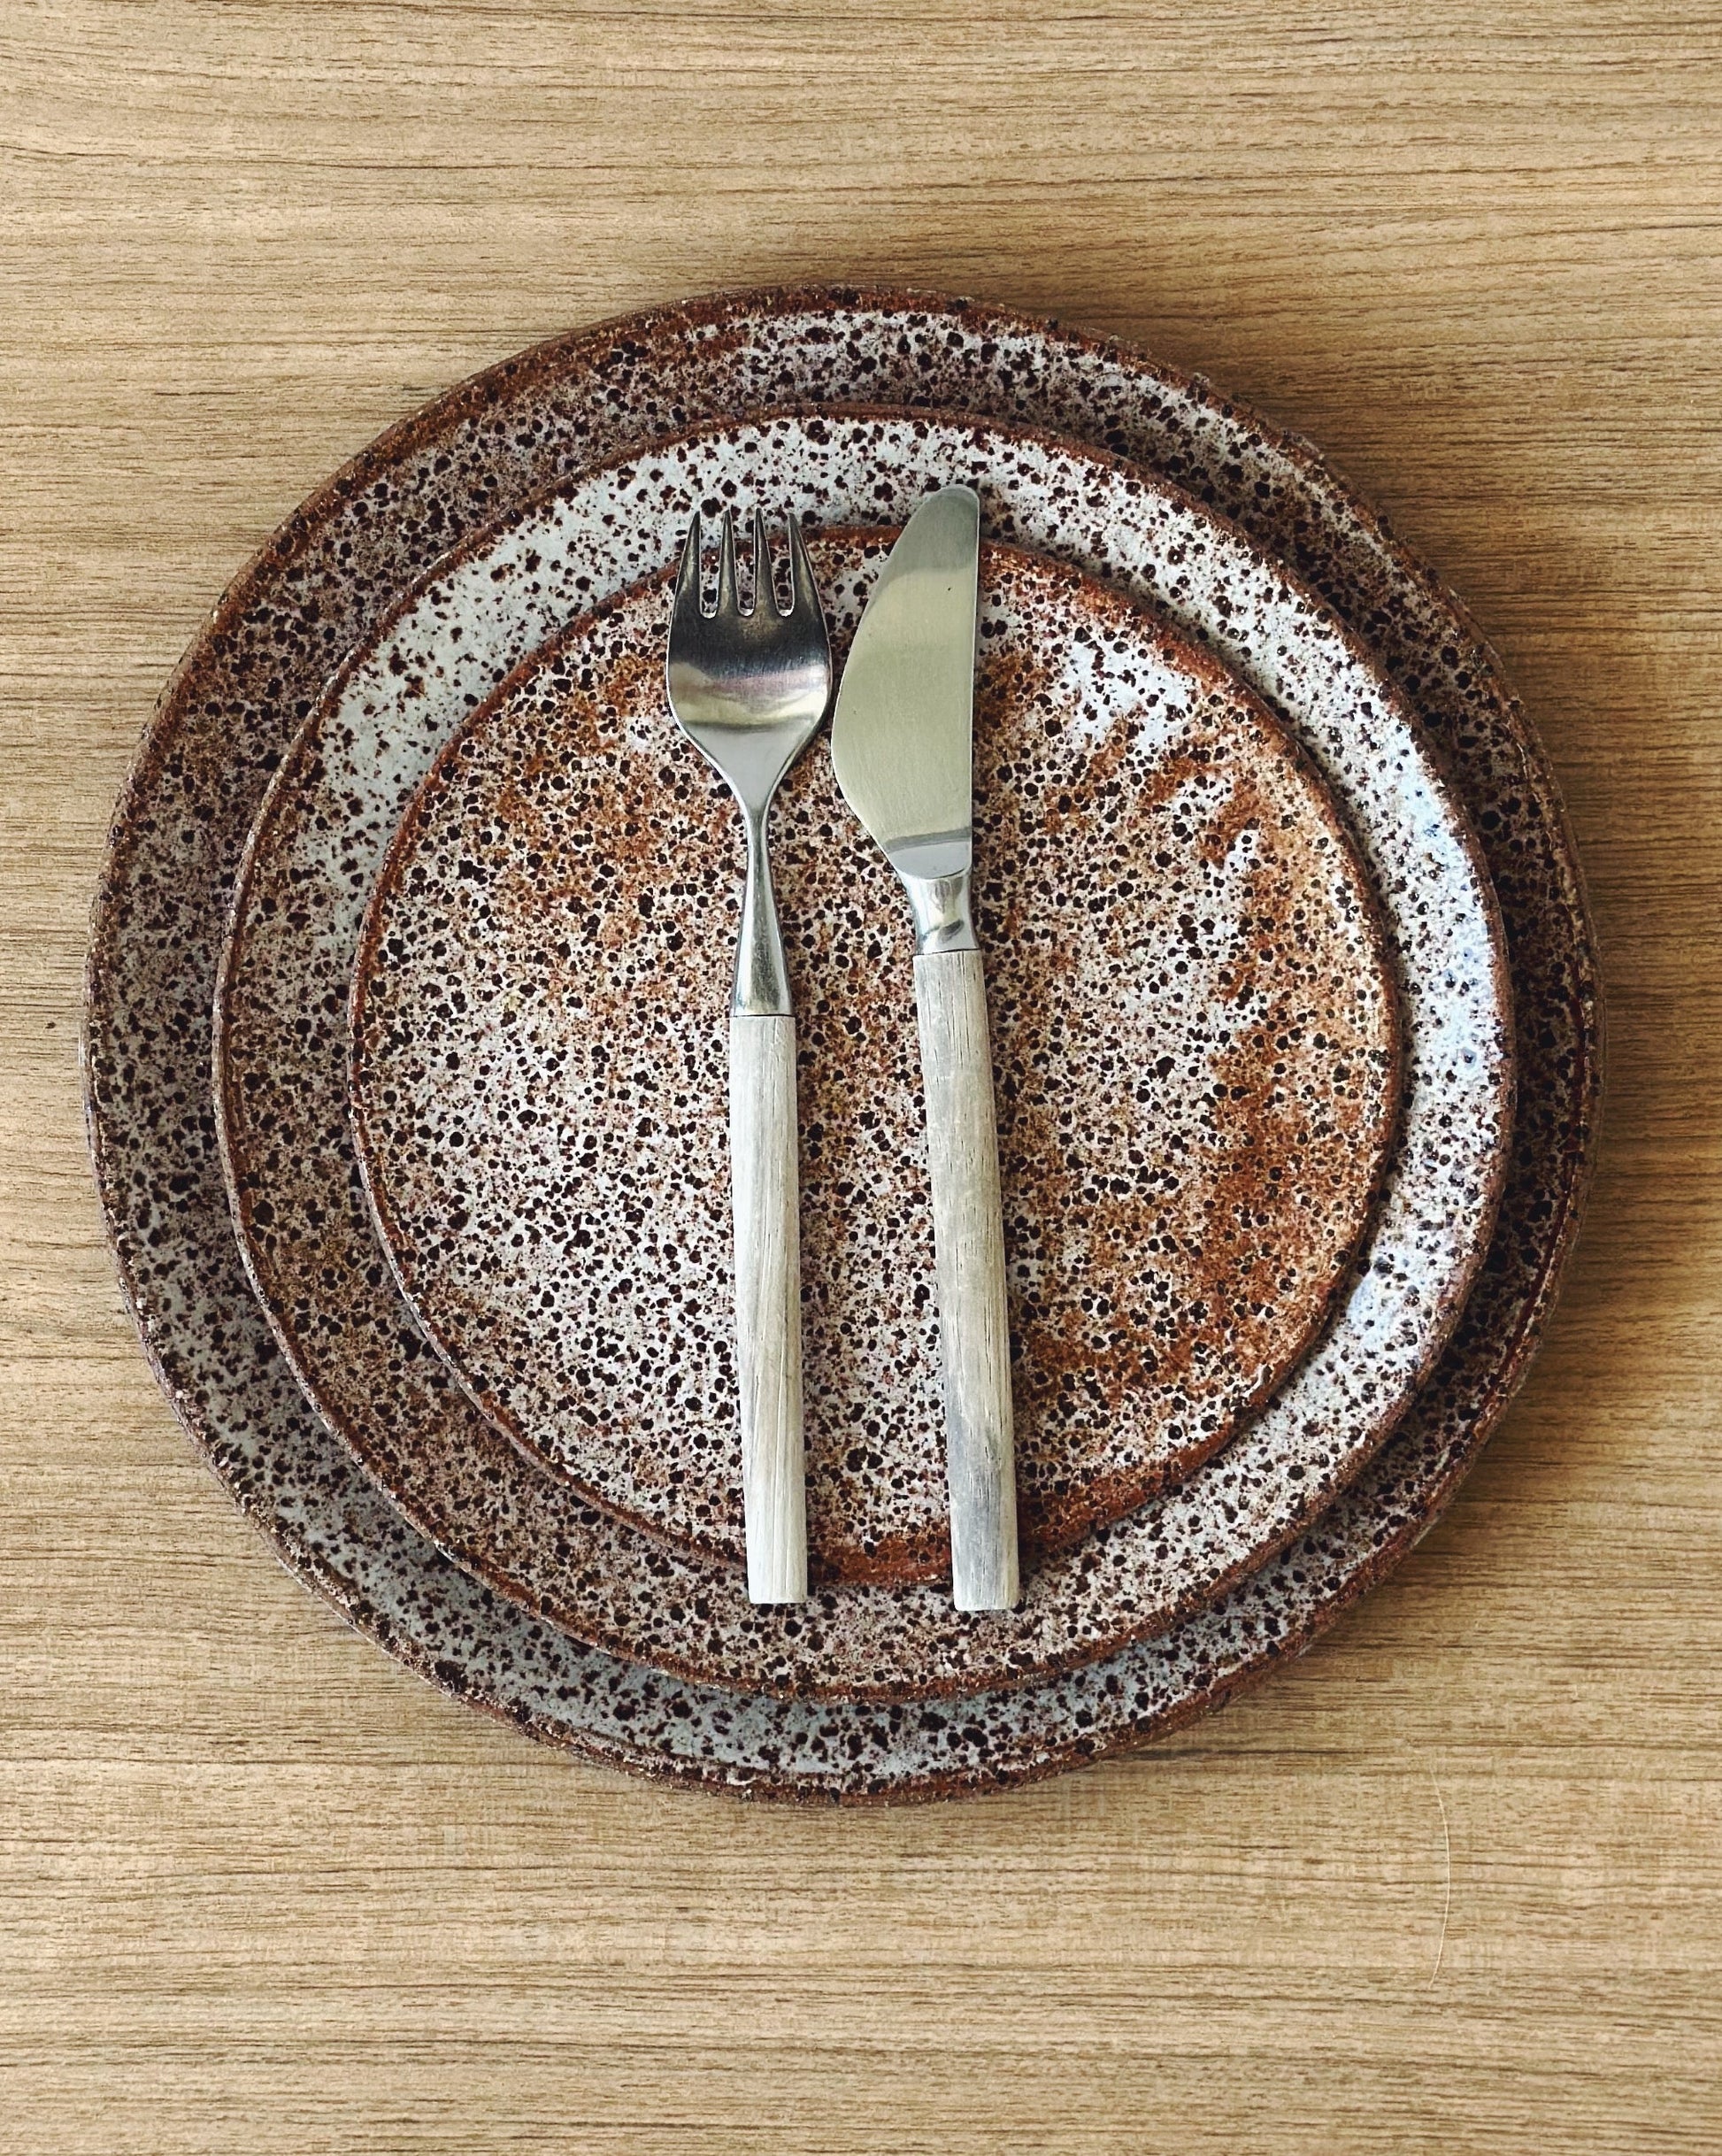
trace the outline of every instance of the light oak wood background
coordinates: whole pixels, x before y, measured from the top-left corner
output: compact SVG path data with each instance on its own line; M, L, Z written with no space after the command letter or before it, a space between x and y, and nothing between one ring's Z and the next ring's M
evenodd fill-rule
M755 2152L1715 2151L1722 2138L1722 1399L1718 1398L1718 901L1722 856L1722 6L1087 0L804 0L783 6L531 0L7 0L0 12L0 2133L8 2152ZM713 286L825 274L912 280L1054 312L1198 366L1324 444L1475 607L1549 740L1588 864L1611 986L1612 1099L1590 1223L1541 1363L1449 1520L1396 1577L1294 1671L1154 1752L1015 1797L902 1814L803 1816L653 1790L545 1755L412 1681L281 1572L190 1452L140 1360L104 1256L84 1158L74 1043L86 912L110 805L160 682L230 574L322 474L443 384L563 326Z

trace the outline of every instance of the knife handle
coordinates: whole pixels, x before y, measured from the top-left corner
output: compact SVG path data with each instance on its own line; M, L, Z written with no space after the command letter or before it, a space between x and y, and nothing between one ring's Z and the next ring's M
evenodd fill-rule
M730 1137L737 1348L748 1588L754 1603L798 1603L808 1594L803 1453L795 1020L792 1016L732 1012L730 1024Z
M984 972L978 950L923 952L913 962L934 1215L950 1507L953 1599L958 1610L1008 1610L1019 1599L1011 1369L1000 1185Z

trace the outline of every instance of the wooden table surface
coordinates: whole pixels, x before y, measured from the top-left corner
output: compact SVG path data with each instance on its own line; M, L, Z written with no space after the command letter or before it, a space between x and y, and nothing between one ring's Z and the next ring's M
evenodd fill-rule
M755 2152L1715 2151L1722 2140L1722 1438L1718 1429L1718 870L1722 867L1722 6L1193 0L1192 5L885 0L684 7L626 0L9 0L0 13L0 2133L9 2152ZM281 1572L189 1450L139 1357L104 1250L83 1151L75 1037L86 915L110 805L160 683L231 573L322 474L442 385L565 325L721 284L831 275L913 281L1051 311L1202 369L1324 445L1467 598L1517 678L1567 791L1595 901L1611 995L1611 1100L1590 1221L1541 1362L1444 1526L1314 1653L1226 1712L1142 1755L1011 1797L903 1813L804 1816L650 1789L542 1753L411 1679Z

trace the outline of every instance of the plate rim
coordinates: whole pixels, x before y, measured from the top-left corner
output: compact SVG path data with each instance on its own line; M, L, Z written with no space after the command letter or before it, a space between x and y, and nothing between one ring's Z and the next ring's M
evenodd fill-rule
M899 285L776 285L618 315L546 340L458 383L387 430L319 486L242 566L166 681L119 793L94 899L81 1046L92 1161L117 1276L147 1359L192 1443L285 1567L324 1595L359 1629L438 1687L568 1750L665 1779L809 1801L909 1802L1032 1780L1139 1744L1244 1688L1324 1631L1439 1519L1522 1379L1539 1343L1580 1227L1592 1176L1606 1065L1606 1009L1582 868L1548 757L1487 640L1463 604L1309 443L1121 339L1094 336L993 302L970 302ZM159 778L198 668L271 572L303 552L310 522L459 410L493 405L529 362L535 368L701 311L734 320L791 304L963 319L1114 358L1146 395L1180 388L1207 418L1239 429L1290 467L1302 504L1344 527L1361 584L1365 556L1457 630L1462 656L1482 670L1534 802L1549 869L1546 903L1557 918L1574 1023L1573 1066L1548 1162L1559 1165L1551 1230L1543 1241L1509 1344L1469 1394L1464 1431L1426 1477L1418 1469L1416 1519L1395 1528L1337 1581L1277 1648L1252 1652L1173 1709L1001 1770L933 1771L871 1790L847 1781L827 1786L666 1756L652 1745L634 1752L563 1722L552 1727L497 1695L488 1698L439 1660L428 1641L404 1633L321 1549L291 1536L258 1493L225 1473L221 1441L171 1365L175 1314L145 1290L118 1204L126 1167L120 1133L108 1129L99 1093L103 1016L119 990L109 966L123 935L128 879L142 843L139 826L148 786Z
M522 498L516 508L478 527L395 595L371 630L349 653L279 762L246 840L227 910L212 1046L223 1167L242 1259L272 1331L320 1417L411 1521L450 1559L509 1600L586 1644L641 1660L694 1684L721 1685L727 1681L658 1645L651 1652L548 1590L530 1588L473 1541L480 1532L430 1510L401 1466L387 1470L374 1459L378 1441L325 1399L328 1388L300 1361L302 1347L273 1310L242 1223L238 1166L228 1150L227 1105L239 1089L226 1058L233 1006L232 960L245 923L258 855L294 781L314 763L345 690L424 599L459 569L483 563L511 533L542 524L568 493L665 452L750 428L765 434L774 425L805 428L824 420L912 429L920 420L983 434L1075 461L1211 527L1302 600L1415 745L1426 782L1450 816L1450 840L1472 873L1488 941L1492 1008L1510 1042L1498 1069L1495 1134L1463 1263L1441 1282L1439 1318L1388 1418L1372 1422L1367 1436L1265 1544L1256 1544L1098 1642L1088 1638L1019 1667L999 1659L989 1675L929 1677L908 1690L901 1676L824 1678L809 1669L775 1678L748 1668L727 1682L788 1697L873 1702L1028 1688L1176 1626L1272 1558L1369 1465L1438 1365L1487 1259L1512 1154L1517 1059L1511 1046L1512 987L1503 927L1479 837L1456 784L1413 709L1358 635L1300 579L1226 518L1173 481L1094 445L1036 427L956 410L836 404L766 407L706 420L594 463ZM1095 1536L1129 1532L1128 1513ZM1175 1483L1159 1497L1175 1504L1182 1492ZM1248 1440L1247 1422L1233 1436Z
M1213 1433L1187 1443L1124 1495L1080 1513L1074 1524L1025 1544L1025 1559L1059 1555L1167 1490L1223 1449L1288 1378L1331 1323L1392 1164L1405 1082L1406 1030L1398 987L1368 866L1331 789L1288 725L1266 702L1184 634L1158 620L1142 601L1084 570L1037 554L1018 542L982 539L983 588L988 555L1095 593L1133 621L1142 645L1192 687L1244 705L1286 757L1310 796L1311 816L1334 837L1344 874L1360 891L1357 931L1359 961L1383 987L1381 1047L1387 1058L1383 1107L1361 1136L1372 1159L1344 1251L1271 1370ZM376 1238L404 1304L465 1395L522 1451L598 1508L647 1537L741 1569L743 1556L650 1523L586 1485L492 1396L480 1374L464 1369L457 1353L426 1307L406 1235L390 1202L381 1150L365 1106L369 1066L361 1020L376 968L384 898L399 894L410 828L421 824L424 806L458 759L460 745L547 662L625 612L633 614L674 576L670 566L634 581L576 616L525 658L443 738L384 849L359 928L348 1007L348 1109L351 1138ZM810 527L809 540L857 549L895 538L900 526ZM934 1583L949 1575L943 1551L913 1572L885 1572L823 1582L827 1585Z

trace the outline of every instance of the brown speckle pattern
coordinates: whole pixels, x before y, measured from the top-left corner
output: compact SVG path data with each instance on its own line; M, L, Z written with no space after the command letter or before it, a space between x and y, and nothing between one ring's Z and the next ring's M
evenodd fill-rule
M855 1695L949 1689L1062 1665L1174 1621L1314 1513L1380 1443L1446 1333L1487 1229L1511 1087L1488 891L1408 720L1322 609L1211 518L1093 454L1018 432L942 420L832 413L700 430L591 475L459 551L363 645L276 776L248 849L219 1004L219 1091L238 1218L258 1283L302 1382L411 1516L482 1575L580 1635L659 1665L741 1683ZM626 581L644 552L667 556L692 504L748 491L817 515L883 498L908 505L955 472L980 484L989 521L1132 581L1277 697L1348 805L1382 890L1411 1018L1405 1116L1397 1159L1360 1270L1328 1338L1242 1439L1164 1499L1035 1569L1022 1608L1008 1619L957 1620L936 1591L891 1595L857 1584L786 1615L746 1605L730 1572L657 1552L520 1465L450 1390L380 1266L344 1136L346 1040L340 998L376 868L419 776L466 707L579 597Z
M750 1794L827 1801L897 1801L994 1788L1080 1763L1174 1726L1295 1653L1402 1554L1442 1508L1525 1373L1580 1220L1601 1084L1601 1013L1593 942L1561 807L1534 733L1457 603L1307 447L1141 354L982 304L843 288L726 296L577 332L461 385L373 447L297 512L232 588L168 688L118 810L92 936L85 1052L93 1152L119 1267L145 1348L188 1432L284 1560L411 1668L543 1740L645 1774ZM269 777L342 655L447 546L552 481L704 415L865 396L1026 419L1107 446L1190 487L1300 571L1372 645L1432 731L1476 820L1510 932L1522 1086L1512 1160L1494 1244L1443 1359L1392 1442L1350 1489L1276 1559L1174 1631L1050 1682L967 1699L960 1714L757 1698L672 1679L554 1632L473 1581L406 1524L306 1405L249 1289L232 1238L205 1090L211 997L221 919L239 853Z
M1392 1125L1397 1076L1394 994L1363 869L1327 796L1265 708L1106 587L1011 550L985 551L975 733L979 913L987 946L1012 1305L1019 1518L1030 1553L1066 1547L1211 1453L1309 1344L1361 1231ZM739 883L738 825L726 793L673 725L662 687L667 589L660 578L579 622L521 667L441 753L392 846L369 915L354 989L355 1102L374 1209L414 1313L487 1413L623 1518L739 1561L742 1555L729 1267L724 1043ZM949 1566L936 1318L906 910L890 869L842 804L822 742L794 770L773 813L773 859L798 1011L810 1541L816 1580L941 1576ZM890 535L871 543L814 537L840 660Z
M890 1698L1026 1679L1161 1629L1210 1598L1318 1511L1380 1445L1441 1348L1487 1240L1510 1123L1512 1076L1495 910L1470 835L1409 715L1328 612L1237 534L1179 494L1090 450L1020 430L920 415L825 412L701 428L592 473L457 549L357 648L273 780L246 848L217 1005L217 1105L242 1244L281 1341L312 1399L410 1517L479 1575L582 1638L685 1675L787 1691ZM987 522L1157 604L1276 704L1322 770L1369 863L1406 1011L1405 1082L1397 1147L1365 1244L1326 1335L1258 1416L1222 1451L1157 1498L1034 1565L1016 1612L959 1617L942 1588L849 1582L787 1610L748 1603L735 1567L601 1516L559 1477L524 1473L519 1454L452 1387L382 1264L349 1136L345 1005L365 906L411 794L452 730L509 668L593 595L627 587L642 558L666 567L694 504L766 498L826 523L876 502L898 512L954 475L978 486Z

